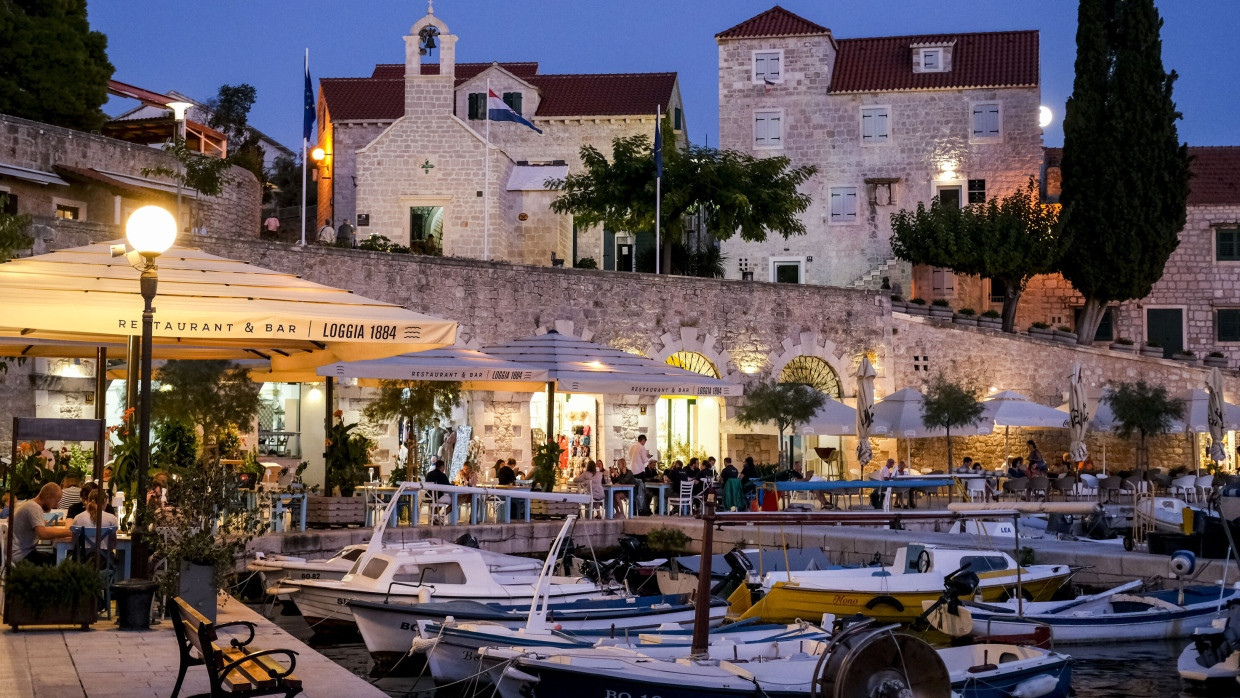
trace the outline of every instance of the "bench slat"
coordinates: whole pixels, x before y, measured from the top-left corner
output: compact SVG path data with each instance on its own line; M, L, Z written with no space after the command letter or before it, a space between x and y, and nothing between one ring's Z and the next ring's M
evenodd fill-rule
M232 679L235 674L245 678L249 684L259 688L273 688L277 683L277 679L271 678L257 659L243 662L233 669L226 678ZM215 645L216 650L220 652L225 659L225 663L231 663L244 658L247 654L241 650L228 649Z
M260 662L265 666L280 673L286 671L287 667L277 660L269 656L262 656L253 661ZM285 684L291 687L299 688L302 684L300 679L294 674L290 674L283 679Z

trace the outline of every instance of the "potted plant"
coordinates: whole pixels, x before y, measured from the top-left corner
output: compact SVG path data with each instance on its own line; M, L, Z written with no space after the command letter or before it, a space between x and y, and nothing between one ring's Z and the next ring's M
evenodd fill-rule
M1135 350L1134 342L1130 339L1121 337L1117 337L1110 345L1110 350L1126 353L1133 353Z
M930 317L950 318L954 315L947 300L943 299L936 299L931 304L929 311Z
M910 314L924 316L929 315L929 309L925 300L921 298L913 298L909 300L906 311Z
M16 630L19 626L42 625L77 625L84 631L99 618L96 608L97 599L103 588L100 574L91 564L67 560L58 566L37 566L25 560L11 567L5 588L4 623Z
M1065 325L1060 325L1055 329L1053 337L1057 342L1068 344L1077 344L1077 333L1073 332L1071 328Z
M1218 351L1211 351L1203 360L1205 365L1210 367L1227 368L1228 366L1228 360L1224 354Z
M215 620L217 595L244 555L249 542L265 531L266 525L257 508L251 507L234 470L221 464L218 460L202 462L169 484L167 510L147 511L157 532L154 543L156 553L168 561L166 571L158 577L161 594L180 596L211 620Z
M955 324L967 326L978 326L979 322L976 316L976 311L971 308L963 308L958 310L953 318Z
M891 295L891 300L893 312L907 312L908 303L898 294Z
M1029 334L1034 337L1053 338L1054 332L1047 323L1041 322L1033 322L1029 329Z
M1162 358L1164 354L1163 350L1158 342L1154 341L1147 341L1143 347L1142 345L1140 352L1142 356L1156 358Z
M1198 365L1198 359L1192 351L1186 349L1172 355L1172 359L1179 362L1192 365Z
M1114 415L1117 435L1124 439L1138 436L1136 467L1137 472L1143 472L1149 468L1149 452L1147 444L1147 437L1168 433L1174 421L1183 417L1186 406L1183 400L1171 396L1166 388L1139 380L1135 382L1116 382L1102 399L1110 406Z
M355 488L366 481L365 467L369 461L370 440L360 434L353 433L358 423L344 424L341 409L334 412L334 423L327 436L325 456L325 490L330 495L338 489L341 497L352 497Z
M1002 318L1000 312L993 310L987 310L980 315L978 323L980 327L991 329L1002 329Z

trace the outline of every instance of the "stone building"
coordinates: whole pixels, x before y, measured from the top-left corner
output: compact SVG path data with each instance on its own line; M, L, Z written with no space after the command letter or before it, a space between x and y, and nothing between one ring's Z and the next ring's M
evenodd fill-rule
M602 269L630 268L638 239L611 231L576 229L571 217L553 213L547 207L557 194L544 185L549 178L561 178L580 167L579 150L588 143L610 154L612 138L640 134L654 135L656 110L663 108L682 142L686 139L686 126L676 73L542 75L536 63L457 63L456 37L439 17L427 13L406 35L404 64L379 64L368 78L327 78L320 80L318 145L326 154L319 171L319 225L328 218L356 223L359 240L376 234L429 253L549 265L553 258L572 261L592 256ZM518 123L489 121L486 117L487 88L543 133ZM436 48L424 55L425 35L433 36Z
M723 242L728 277L878 289L884 276L901 285L906 295L954 299L958 287L952 274L943 270L911 270L891 256L890 214L939 197L964 204L1015 190L1040 171L1043 137L1037 119L1040 100L1038 32L1024 31L839 39L828 29L777 6L716 35L718 47L721 146L761 156L786 155L794 166L815 165L819 172L802 187L814 200L802 217L809 233L803 237L748 243L735 239Z
M146 204L157 204L174 213L177 209L177 186L169 178L143 174L143 170L160 167L175 171L178 162L168 153L143 145L0 114L0 194L6 195L8 212L31 215L38 223L58 219L83 223L122 226L132 211ZM208 234L258 236L261 189L252 172L232 166L220 197L206 197L184 187L181 192L181 228Z
M1189 147L1191 175L1187 222L1180 234L1179 246L1170 256L1160 279L1146 298L1111 305L1095 340L1104 344L1122 336L1141 345L1152 340L1160 345L1166 358L1185 348L1200 358L1217 351L1225 356L1232 367L1240 360L1240 146L1222 147ZM1034 278L1022 298L1018 321L1023 328L1036 321L1073 326L1084 299L1059 274ZM1046 148L1046 199L1058 201L1062 148Z

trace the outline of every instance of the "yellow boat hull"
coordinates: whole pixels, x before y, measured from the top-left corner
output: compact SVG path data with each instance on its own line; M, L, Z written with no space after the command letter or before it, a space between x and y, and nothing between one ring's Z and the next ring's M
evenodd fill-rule
M910 622L923 613L923 601L937 601L943 591L899 592L883 593L805 588L793 583L777 582L764 597L746 609L734 604L733 609L740 619L757 618L769 623L790 623L799 620L818 622L825 613L846 616L859 614L886 622ZM1015 596L1016 585L1014 576L1005 574L996 578L994 572L983 573L978 592L984 601L998 601ZM1024 580L1021 586L1027 599L1035 601L1048 601L1069 578L1070 572L1035 580Z

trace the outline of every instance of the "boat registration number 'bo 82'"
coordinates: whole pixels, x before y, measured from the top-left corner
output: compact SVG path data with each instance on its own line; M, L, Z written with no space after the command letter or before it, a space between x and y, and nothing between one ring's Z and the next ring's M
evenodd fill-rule
M397 325L371 325L368 333L366 325L359 323L324 323L322 333L322 338L331 339L360 339L383 340L397 339Z

